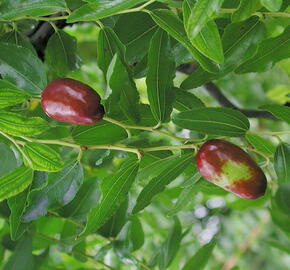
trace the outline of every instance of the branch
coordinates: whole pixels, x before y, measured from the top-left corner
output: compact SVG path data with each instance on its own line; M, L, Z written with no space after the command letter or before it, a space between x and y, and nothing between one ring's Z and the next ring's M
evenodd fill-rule
M233 104L222 92L217 85L212 82L209 82L203 85L205 89L221 106L234 109L239 111L246 115L247 117L252 118L261 118L273 120L278 120L272 114L266 111L260 110L242 109ZM192 64L186 64L178 67L177 70L184 73L189 75L190 74L195 70L196 70L196 66Z

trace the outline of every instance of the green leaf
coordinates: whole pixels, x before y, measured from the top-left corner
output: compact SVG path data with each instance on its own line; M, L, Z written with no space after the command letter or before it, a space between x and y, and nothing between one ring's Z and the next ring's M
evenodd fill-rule
M276 12L276 11L280 10L280 8L282 4L283 0L261 0L261 4L265 7L270 11Z
M273 240L269 239L271 240L266 240L266 243L272 247L279 249L279 251L283 251L287 253L289 256L290 254L290 249L288 245L285 245L281 243L282 242L275 240Z
M0 130L6 133L17 136L33 136L41 133L47 130L49 127L48 123L43 119L39 117L34 117L26 118L18 114L10 112L4 111L0 111Z
M96 2L95 0L87 0L88 4L82 6L78 9L73 12L69 17L67 21L70 23L81 21L92 21L99 20L99 19L111 16L119 12L124 10L129 9L145 1L143 0L122 0L124 1L116 0L100 0Z
M288 183L286 184L284 184L280 185L276 193L275 198L276 203L280 210L282 212L290 217L290 184Z
M109 27L103 27L99 32L97 44L97 61L98 65L103 72L105 74L106 74L109 66L115 54L117 53L119 57L123 60L125 59L125 47L119 39L115 32Z
M187 36L182 22L173 12L169 10L165 10L161 9L162 10L154 10L149 12L153 20L163 29L174 38L185 46L190 52L195 59L204 69L210 72L218 72L219 68L216 64L201 54L198 50L194 48Z
M0 178L0 201L11 197L15 195L16 195L24 190L31 184L33 175L33 171L31 169L24 166L22 166L18 168L7 174L6 174Z
M180 247L180 243L182 239L182 230L180 222L177 217L174 220L174 225L167 238L163 245L162 245L159 256L159 269L162 270L168 269L169 266L175 257Z
M290 108L286 106L279 105L273 104L268 104L270 105L265 105L258 107L261 109L267 110L268 111L274 115L276 117L284 121L290 125Z
M172 155L162 158L157 158L150 162L146 165L139 169L137 177L138 181L150 180L155 177L159 174L165 169L172 163L172 160L174 160L179 157L177 156L179 155ZM149 153L145 153L145 154L143 157L141 162L149 155L151 154Z
M113 59L110 67L112 70L108 80L109 85L112 90L112 95L114 95L114 99L117 99L121 109L127 118L135 122L140 122L140 114L138 105L139 101L139 95L134 81L128 72L128 70L119 57L116 54Z
M26 224L21 223L21 217L24 211L26 204L27 199L29 192L28 188L26 190L19 194L8 199L8 203L11 213L9 218L11 239L14 241L18 240L23 234L24 233L26 228Z
M58 152L57 152L52 148L47 145L38 143L29 142L24 145L23 149L26 154L28 157L32 162L32 168L33 170L37 170L51 172L57 171L61 169L62 169L63 165L64 165L62 160Z
M185 155L178 157L172 160L164 170L163 170L145 186L139 195L136 203L132 211L134 214L140 211L150 204L151 201L155 195L163 191L167 185L178 177L186 168L193 160L193 152Z
M47 215L46 214L49 209L57 208L67 204L73 200L75 196L83 182L83 168L81 164L77 161L73 161L65 166L62 170L56 173L50 173L48 178L48 182L45 186L38 190L34 190L30 193L29 198L29 202L22 217L22 222L29 222L41 216Z
M62 30L59 30L53 34L48 41L47 46L45 52L45 63L49 69L50 79L65 77L69 72L78 68L80 60L77 54L77 45L76 38L71 36Z
M211 257L212 252L216 244L216 242L217 241L213 240L211 242L205 245L198 250L195 254L185 265L182 269L183 270L190 270L194 269L196 270L200 270L204 269L208 261Z
M34 260L32 252L32 240L31 236L25 236L25 237L21 239L21 241L17 243L15 250L8 260L4 267L3 266L3 270L29 270L34 269Z
M250 0L252 1L244 0L240 0L240 4L238 8L232 15L232 21L235 22L242 21L250 17L256 10L260 8L260 0Z
M31 94L39 94L43 90L47 83L47 80L43 63L41 61L32 51L26 48L18 46L14 44L10 43L4 43L0 42L0 64L1 68L0 73L3 78L18 86L19 88L24 90ZM13 55L13 57L10 56ZM21 59L21 61L18 60Z
M183 89L174 88L175 90L175 97L176 97L174 105L173 105L175 109L176 109L179 111L186 111L205 107L204 103L192 93L182 90Z
M142 223L140 221L137 216L132 216L131 219L131 228L130 233L132 244L132 251L134 251L140 249L143 245L145 241L145 237L144 232L142 227Z
M66 2L63 0L36 0L38 1L32 0L4 0L0 6L0 20L14 20L26 17L27 16L36 17L49 15L57 12L66 11L67 7L66 6Z
M158 27L147 13L130 13L122 15L118 20L115 26L114 25L114 30L117 34L121 41L126 47L126 59L129 64L132 65L139 61L147 54L149 46L150 41L153 35L156 31ZM130 29L130 31L127 30Z
M113 237L114 238L117 236L122 229L126 222L127 218L128 205L129 201L127 197L122 203L111 218L100 228L99 227L98 233L107 238Z
M37 55L35 49L29 39L24 35L20 32L16 31L10 31L12 32L8 32L1 36L0 37L0 42L11 43L12 43L19 46L24 47L31 50L31 52Z
M125 130L122 128L116 125L106 121L101 121L95 125L89 126L77 126L74 130L72 134L72 136L75 142L82 145L97 145L114 143L127 138L127 134Z
M281 211L280 207L277 205L276 200L273 200L272 203L272 207L270 210L271 216L274 224L280 228L284 232L289 234L290 233L290 229L289 224L290 220L289 211L286 215L285 213Z
M197 109L191 111L187 111L176 114L173 118L173 122L180 127L204 133L214 135L218 135L236 137L243 136L249 128L250 126L249 122L246 116L240 112L232 109L226 108L203 108Z
M181 88L188 89L194 88L199 86L205 83L221 77L231 72L237 68L241 64L251 57L256 51L256 45L264 38L265 30L263 25L257 16L248 19L248 20L241 22L229 24L225 29L224 33L222 37L222 41L225 59L224 63L220 65L220 72L216 74L209 73L203 69L199 68L195 71L181 84Z
M219 32L216 24L214 21L210 21L203 27L197 35L193 38L188 34L190 40L193 46L203 54L207 57L216 62L220 64L224 62L224 58L222 44Z
M150 105L150 107L155 119L160 122L166 121L169 117L172 111L172 105L174 101L174 92L172 91L173 83L173 79L175 72L175 65L172 60L170 50L171 50L169 38L167 33L162 30L158 30L154 35L151 41L149 50L148 55L148 70L146 79L148 98Z
M175 215L180 211L186 207L190 201L194 198L194 194L198 192L200 190L201 184L202 183L198 182L201 178L200 174L199 173L195 173L189 180L191 181L191 184L189 185L184 186L183 189L174 205L167 214L168 216L172 216Z
M247 141L258 150L264 153L269 155L273 155L275 151L275 146L268 140L264 139L264 138L257 135L251 134L247 134L246 137Z
M130 188L134 181L137 174L138 169L139 165L136 160L128 159L122 166L118 172L109 176L101 182L101 188L102 194L103 196L101 202L94 208L90 211L87 223L82 235L86 235L91 233L95 231L103 225L114 213L118 208L120 204L124 201L128 193Z
M290 57L290 26L284 30L282 34L276 37L267 39L261 42L258 48L257 53L239 67L236 71L237 73L258 72L262 72L271 69L275 63L283 59L286 59Z
M207 57L218 63L222 63L224 60L223 50L220 35L216 24L213 20L209 21L205 24L197 35L193 36L191 32L187 32L189 39L194 47ZM187 0L183 2L184 22L184 26L187 31L188 20L191 13L192 7L191 9L192 4Z
M19 162L16 157L14 153L10 148L10 147L4 144L5 143L0 143L0 154L1 152L0 159L0 177L12 171L18 167L19 166Z
M60 212L61 216L72 218L77 220L84 221L87 215L91 208L95 206L99 200L101 196L99 188L98 179L94 178L87 179L81 187L74 199L68 204L60 209Z
M188 16L187 27L187 31L191 37L192 39L197 36L197 35L203 28L215 15L219 10L223 2L223 0L218 0L214 1L208 0L197 0L195 4L191 11L189 18Z
M25 92L18 90L17 87L7 81L3 80L0 80L0 109L15 105L21 103L25 101L28 97L25 93Z
M274 158L274 167L278 178L278 182L281 183L290 182L290 145L286 143L282 143L277 147Z

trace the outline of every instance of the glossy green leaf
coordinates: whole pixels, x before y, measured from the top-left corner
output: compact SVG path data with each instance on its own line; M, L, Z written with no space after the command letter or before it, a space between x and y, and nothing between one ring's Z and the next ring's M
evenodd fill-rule
M268 70L273 67L275 63L283 59L286 59L290 57L290 27L287 27L282 34L276 37L267 39L261 42L258 48L257 53L239 67L236 71L237 73L258 72L262 72Z
M81 187L74 199L68 204L60 209L61 216L72 218L77 220L84 221L87 215L91 208L95 206L99 200L101 196L99 188L98 179L94 178L87 179Z
M47 185L38 190L34 190L30 193L29 197L28 204L22 217L22 222L29 222L41 216L47 215L47 210L57 208L63 206L67 204L73 200L75 196L83 182L83 168L81 164L77 161L73 161L65 166L62 170L56 173L50 173L48 179Z
M0 131L2 131L9 134L17 136L31 136L39 134L47 130L49 127L48 123L43 119L39 117L34 117L26 118L22 116L19 114L14 113L5 111L0 111Z
M150 41L153 35L156 31L158 27L147 13L135 13L130 13L122 15L118 20L115 26L114 25L114 30L117 34L121 41L126 47L126 59L128 63L132 65L139 61L147 54L149 46ZM130 29L130 31L127 30Z
M190 201L193 200L194 196L200 189L201 184L202 183L198 182L201 178L200 174L199 173L195 173L192 177L192 178L188 179L192 182L190 184L183 187L183 189L174 205L167 214L168 216L172 216L175 215L187 206Z
M50 79L65 77L69 72L78 68L80 60L77 54L77 46L76 39L65 32L61 30L59 30L53 34L48 41L47 46L45 52L45 63L49 69Z
M246 116L240 112L232 109L226 108L202 108L189 111L182 112L177 114L173 117L173 122L180 127L208 134L214 135L218 135L236 137L243 136L249 128L250 126L249 122Z
M15 105L21 103L25 101L28 97L25 93L25 92L18 90L15 86L4 80L0 80L0 109Z
M22 18L28 16L35 17L49 15L57 12L66 11L67 7L66 6L66 2L63 0L36 0L38 1L32 0L3 0L0 6L0 20L13 20Z
M26 224L21 223L21 217L24 211L26 204L27 199L29 192L28 188L26 190L17 195L12 197L8 199L8 203L11 213L9 218L10 226L10 231L11 239L14 241L18 240L23 234L24 233L26 228Z
M162 158L157 158L150 162L146 165L139 169L137 177L138 181L147 181L157 176L158 175L172 163L172 161L179 157L177 156L179 155L172 155ZM142 160L143 162L144 157L149 154L150 156L150 153L146 153Z
M194 47L207 57L220 64L224 62L224 58L222 45L220 35L216 24L214 21L210 21L204 26L197 35L193 39L189 34L189 38Z
M72 134L74 141L82 145L94 145L99 144L97 145L114 143L127 138L127 134L125 130L122 128L109 122L105 121L101 121L95 125L89 126L79 126L75 129L74 130Z
M270 11L274 11L274 12L279 10L282 4L283 0L261 0L261 4L265 7Z
M192 32L187 32L189 39L194 47L207 57L218 63L222 63L224 60L223 50L220 35L216 23L212 20L204 25L197 35L192 36ZM188 1L184 1L183 5L184 19L184 26L187 31L188 20L190 16L192 9L192 4Z
M118 208L120 204L124 201L128 193L130 188L134 181L136 177L139 165L135 159L130 159L125 162L117 173L110 175L105 179L101 182L102 199L100 203L94 208L90 212L88 216L88 220L85 228L81 235L86 235L91 233L95 231L103 225L114 213Z
M103 225L99 228L98 233L107 238L113 237L114 238L119 234L126 222L127 218L128 205L129 201L127 197L121 204L112 217Z
M9 173L4 175L5 176L0 177L0 201L11 197L15 195L16 195L24 190L31 184L33 175L33 171L31 169L24 166L22 166L18 168Z
M61 169L62 169L63 165L64 165L62 160L59 154L54 149L47 145L38 143L37 143L30 142L25 144L23 149L26 154L31 161L32 163L31 165L33 170L37 170L51 172L57 171Z
M154 196L159 193L163 191L167 185L178 177L186 168L193 160L193 152L182 156L177 157L170 162L167 167L163 170L144 187L138 197L135 205L132 212L136 213L140 211L150 204Z
M125 47L116 34L110 27L103 27L99 32L97 44L97 62L99 67L100 67L104 74L106 74L109 66L115 54L117 54L122 60L125 59Z
M268 140L260 136L252 134L247 134L246 137L247 141L254 147L258 150L264 153L269 155L273 155L275 151L275 146Z
M204 56L196 49L192 45L186 34L183 24L179 18L178 18L171 10L154 10L150 12L152 19L163 29L174 38L185 46L190 52L195 59L204 69L210 72L218 72L219 68L216 64Z
M187 27L187 31L191 37L192 39L197 36L197 35L210 20L212 20L216 14L219 10L223 2L223 0L218 0L214 1L208 0L197 0L195 4L191 11L189 18L188 16Z
M0 42L0 64L1 68L0 73L3 78L18 86L19 88L24 90L31 94L39 94L43 90L47 83L47 80L43 63L41 61L32 51L26 48L18 46L14 44ZM10 56L13 55L13 57ZM21 59L21 61L18 60Z
M12 32L8 32L1 36L0 37L0 42L11 43L12 43L19 46L30 49L35 55L37 54L32 44L28 38L20 32L16 31L10 31Z
M175 97L176 97L174 105L173 105L175 109L176 109L179 111L186 111L205 107L204 103L192 93L185 91L181 89L175 88Z
M242 21L250 17L256 10L260 8L260 0L250 0L252 1L244 0L240 0L240 4L238 8L232 15L232 21L235 22Z
M140 122L140 114L138 105L139 101L139 94L136 87L135 83L133 79L130 75L127 68L122 62L120 58L116 55L115 55L110 66L111 71L108 77L108 82L112 91L113 98L118 100L118 102L122 111L127 118L134 122Z
M282 143L277 147L274 158L274 165L275 171L277 175L278 181L280 183L290 182L290 145L286 143Z
M161 248L158 260L159 262L159 269L162 270L168 269L169 266L175 257L180 247L180 243L182 239L182 230L180 222L177 217L174 220L174 225L167 238Z
M30 270L34 268L34 260L32 252L32 237L28 235L21 239L17 244L15 250L8 260L4 267L3 266L3 270Z
M12 171L17 168L20 164L18 164L19 162L16 157L14 153L9 146L5 145L4 143L0 143L0 154L1 152L0 159L0 177Z
M248 20L241 22L229 24L225 29L224 33L222 37L222 41L225 59L224 63L220 65L220 72L217 74L208 73L203 68L199 68L195 71L181 84L181 88L188 89L194 88L212 80L222 77L236 69L237 67L251 57L256 51L256 46L264 37L265 29L259 18L255 16L248 19Z
M273 223L277 226L284 232L289 234L290 232L289 224L290 220L290 218L289 213L286 214L282 211L281 210L279 206L277 205L276 200L273 200L272 203L272 207L270 210L271 216Z
M205 245L198 250L195 254L185 265L182 269L183 270L190 270L194 269L196 270L200 270L204 269L207 263L211 257L212 252L216 244L216 242L217 241L213 240L211 242Z
M167 33L162 30L158 30L151 40L150 47L148 54L148 70L146 79L148 98L150 105L150 107L155 119L159 122L163 122L168 119L172 111L172 105L174 101L174 91L172 90L173 84L173 79L175 72L175 65L171 58L169 37Z
M268 111L274 115L276 117L284 121L290 125L290 107L280 105L272 104L268 104L270 105L266 105L260 106L260 108Z
M280 210L282 212L290 217L290 184L288 183L286 184L284 184L280 185L275 195L275 199L276 203Z
M95 0L87 0L88 4L82 6L78 9L76 10L69 16L68 21L70 23L80 21L92 21L99 20L99 19L111 16L123 10L129 9L139 4L140 3L144 2L144 0L122 0L124 1L116 0L100 0L96 2Z
M132 250L134 251L140 249L143 245L145 241L145 237L143 229L142 224L138 218L137 216L132 216L131 219L131 226L130 235L132 243Z

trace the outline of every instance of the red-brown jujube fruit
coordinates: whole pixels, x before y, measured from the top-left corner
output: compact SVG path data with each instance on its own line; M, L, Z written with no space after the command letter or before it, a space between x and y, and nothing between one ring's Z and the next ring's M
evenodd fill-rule
M231 192L242 198L251 200L256 199L264 195L267 185L267 180L262 170L248 154L239 147L227 141L217 139L213 139L204 143L199 150L196 156L196 161L197 167L200 173L204 178L226 190Z
M42 93L41 100L42 107L46 114L51 118L59 121L83 125L89 125L94 124L102 119L104 114L104 108L100 103L101 99L97 92L87 85L79 81L73 79L67 78L61 78L53 81L48 84Z

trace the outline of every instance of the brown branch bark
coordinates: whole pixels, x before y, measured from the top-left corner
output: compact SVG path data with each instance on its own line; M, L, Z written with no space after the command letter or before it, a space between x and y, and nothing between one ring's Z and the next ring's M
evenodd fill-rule
M222 92L218 86L212 82L209 82L204 85L205 89L211 97L213 97L221 106L234 109L239 111L246 115L247 117L252 118L260 118L274 120L278 120L272 114L266 111L260 110L243 109L238 107L231 102ZM196 66L191 64L186 64L178 67L177 70L186 74L191 74L196 68Z

